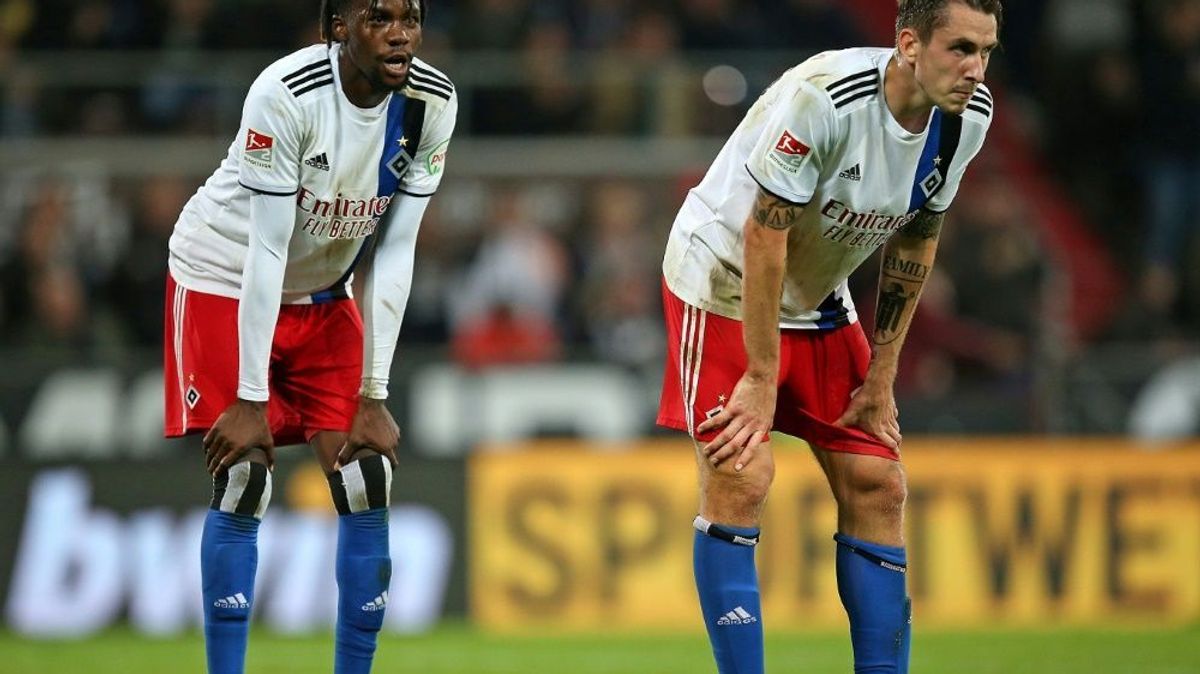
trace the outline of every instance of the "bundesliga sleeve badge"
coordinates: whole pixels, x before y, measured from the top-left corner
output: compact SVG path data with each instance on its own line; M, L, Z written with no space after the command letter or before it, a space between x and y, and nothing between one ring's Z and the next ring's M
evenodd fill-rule
M259 168L272 169L273 137L256 131L252 129L248 129L246 144L243 153L243 158L246 163Z
M771 161L790 173L797 173L811 149L808 145L798 139L787 130L785 130L767 156Z

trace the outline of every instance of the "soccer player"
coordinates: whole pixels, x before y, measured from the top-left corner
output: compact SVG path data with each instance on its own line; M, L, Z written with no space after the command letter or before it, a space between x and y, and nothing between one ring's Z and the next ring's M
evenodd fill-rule
M900 0L894 49L857 48L821 53L787 72L752 106L699 185L690 191L673 225L664 259L664 299L669 349L658 423L688 432L695 442L700 470L700 508L695 522L694 569L702 612L721 674L763 673L762 618L754 555L762 509L775 471L768 434L772 428L807 440L825 474L837 503L836 564L839 593L849 618L856 673L907 672L911 613L905 587L906 557L901 527L906 485L900 461L901 437L893 391L899 352L933 261L944 213L954 198L967 165L982 147L993 109L993 97L982 83L997 38L1002 10L1000 0ZM860 326L845 280L880 245L883 249L877 315L869 342Z
M224 674L243 671L249 616L253 607L257 529L272 492L271 473L276 445L309 442L328 478L339 521L335 569L339 593L334 672L345 674L369 672L388 597L390 574L387 509L399 430L385 403L390 368L410 287L417 230L428 202L440 182L457 111L456 91L446 76L413 55L421 43L427 0L324 0L320 13L325 43L304 48L268 66L249 88L240 129L223 163L185 207L171 236L165 332L166 432L169 437L204 431L203 447L214 490L200 545L208 672ZM355 264L369 255L360 315L349 289Z

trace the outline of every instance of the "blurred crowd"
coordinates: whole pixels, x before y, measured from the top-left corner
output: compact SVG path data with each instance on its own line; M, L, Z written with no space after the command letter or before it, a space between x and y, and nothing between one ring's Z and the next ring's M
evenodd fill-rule
M537 41L530 37L546 30L559 31L572 49L607 49L627 44L652 20L663 23L653 30L670 35L671 42L684 50L707 50L794 47L798 40L817 48L842 46L855 37L855 28L836 2L822 0L502 0L429 0L429 18L425 27L426 40L460 49L518 50ZM8 39L24 49L172 49L190 47L201 49L282 49L307 44L314 39L319 0L302 3L290 0L6 0L0 7L5 16Z
M1200 328L1200 0L1007 0L1003 46L989 74L1003 121L957 198L909 345L900 385L910 395L938 401L973 383L1027 405L1041 366L1068 351L1105 340L1167 341L1186 352ZM507 181L455 179L452 170L423 230L405 340L447 345L454 358L471 367L576 357L599 358L650 371L661 356L659 265L665 235L684 192L697 178ZM461 136L576 134L725 136L769 79L749 82L749 93L673 125L663 106L694 107L687 95L671 104L638 78L676 65L737 62L719 52L765 53L794 61L820 49L888 42L885 29L895 3L809 0L432 0L425 48L453 65L454 55L482 50L514 56L522 71L459 86L465 105ZM206 54L234 49L278 54L315 41L318 0L0 0L0 138L150 134L228 136L213 109L231 105L228 90L203 83ZM163 176L137 181L98 174L36 176L4 169L0 182L0 345L59 344L88 349L125 345L155 349L161 340L161 300L167 241L179 209L205 176ZM1064 253L1048 234L1056 226L1001 161L1017 147L1029 150L1111 260L1120 293L1086 299L1110 308L1101 324L1078 334L1065 325ZM61 50L129 51L147 76L134 87L95 85L48 86L46 70L24 65ZM861 316L869 323L875 271L870 268L853 278Z

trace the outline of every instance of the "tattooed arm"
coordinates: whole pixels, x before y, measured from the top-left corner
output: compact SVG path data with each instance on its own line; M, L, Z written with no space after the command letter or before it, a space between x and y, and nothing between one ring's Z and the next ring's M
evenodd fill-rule
M944 214L922 210L915 219L889 240L883 248L875 326L871 339L875 352L871 369L879 368L894 380L899 353L905 338L924 284L933 265Z
M871 336L873 355L864 384L847 409L839 423L859 427L875 435L894 447L899 447L900 435L893 390L900 351L912 320L924 284L933 265L944 214L922 210L911 222L896 233L885 245L883 251L874 331Z
M747 356L747 375L775 384L778 375L780 334L779 329L780 302L786 260L787 238L791 228L799 219L804 207L779 199L760 189L751 214L744 226L744 246L742 308L744 339Z
M742 317L747 369L721 412L697 427L699 434L722 428L720 434L703 449L714 465L736 454L735 470L739 470L753 458L753 449L765 439L773 423L778 381L780 337L779 324L780 301L786 260L788 232L801 216L804 206L784 201L760 189L751 213L744 225L744 253L742 287Z

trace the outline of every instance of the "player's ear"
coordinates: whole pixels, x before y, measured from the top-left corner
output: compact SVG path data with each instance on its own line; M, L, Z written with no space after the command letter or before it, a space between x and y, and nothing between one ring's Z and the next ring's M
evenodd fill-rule
M899 59L904 63L911 66L915 63L919 53L920 41L914 29L906 27L901 29L897 37L897 51Z
M330 25L332 41L346 43L349 38L348 27L343 17L338 13L334 13L331 19Z

